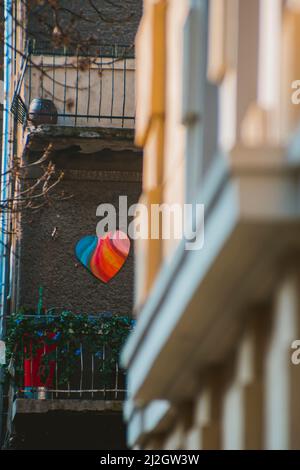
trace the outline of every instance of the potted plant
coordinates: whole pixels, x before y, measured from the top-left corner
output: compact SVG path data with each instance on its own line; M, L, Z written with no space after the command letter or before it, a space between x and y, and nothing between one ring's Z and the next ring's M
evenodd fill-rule
M94 356L104 387L110 382L119 358L119 353L128 335L134 324L134 320L127 316L121 316L109 314L90 315L82 314L74 314L68 311L63 311L55 315L53 309L42 314L40 307L37 313L27 313L23 311L8 317L6 342L8 361L13 357L15 366L15 372L17 386L24 391L26 398L47 398L47 390L53 389L54 384L59 387L64 386L73 380L81 360L83 350L88 354ZM105 357L102 356L105 350Z

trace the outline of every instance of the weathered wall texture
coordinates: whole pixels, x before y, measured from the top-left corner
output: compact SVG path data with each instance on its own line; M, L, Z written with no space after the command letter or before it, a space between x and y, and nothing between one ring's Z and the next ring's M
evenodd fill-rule
M71 25L72 20L76 20L73 26L77 34L72 33L72 39L77 35L86 41L93 38L98 43L111 45L116 44L123 44L128 45L133 44L135 36L142 12L142 0L115 0L112 2L105 0L93 0L93 2L78 0L59 0L58 4L61 8L59 12L59 23L65 25L65 32ZM31 8L29 18L29 32L31 36L42 41L47 40L47 36L51 37L53 26L53 15L46 2L42 4L35 5L39 2L32 2L33 7ZM74 16L71 12L78 14L80 18Z
M96 214L96 208L101 203L112 203L118 211L119 195L128 195L128 205L138 202L140 191L139 172L132 171L119 171L120 164L113 163L113 158L110 154L111 166L116 169L108 172L104 161L104 174L101 170L84 169L66 172L66 178L59 186L59 191L64 190L66 194L74 194L71 199L57 202L54 206L46 207L34 214L28 213L23 215L21 246L20 281L20 291L19 306L32 307L36 306L39 286L44 286L44 303L46 308L56 307L70 309L76 313L97 313L107 311L118 314L131 314L132 308L133 273L133 242L130 251L130 255L119 273L106 285L91 275L82 265L78 263L74 254L74 248L77 241L85 235L95 234L96 226L100 219ZM117 152L116 163L124 156L123 167L127 168L132 170L136 164L131 163L126 153ZM92 158L82 155L81 159L86 159L86 167L91 167ZM53 241L51 234L57 226L57 238ZM137 162L140 157L134 156L132 160Z

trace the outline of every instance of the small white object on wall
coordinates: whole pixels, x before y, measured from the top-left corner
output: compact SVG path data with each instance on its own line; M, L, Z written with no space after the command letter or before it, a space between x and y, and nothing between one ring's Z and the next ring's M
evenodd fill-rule
M6 346L4 341L0 340L0 364L3 365L6 363Z

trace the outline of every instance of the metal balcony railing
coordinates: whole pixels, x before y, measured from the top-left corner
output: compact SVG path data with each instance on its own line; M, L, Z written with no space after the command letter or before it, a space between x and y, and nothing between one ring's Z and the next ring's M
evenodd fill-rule
M67 332L62 331L55 320L60 316L50 315L22 315L23 328L17 342L12 345L12 339L7 339L13 349L8 369L13 381L15 398L44 399L77 399L100 400L124 400L126 391L125 384L125 373L119 368L116 336L117 328L110 333L108 338L95 349L95 329L100 328L100 337L108 326L104 318L103 323L99 323L99 316L88 316L89 322L88 328L93 332L91 336L84 330L80 333L81 325L74 326L74 332L67 326ZM127 328L124 317L120 317L120 326ZM27 333L28 325L30 325L31 331ZM68 325L74 325L73 319ZM31 330L34 321L34 332ZM83 320L82 325L86 325Z
M134 80L135 65L133 47L124 45L90 45L86 47L52 48L49 43L32 43L28 46L23 63L24 70L20 73L12 102L11 110L15 115L18 121L24 125L28 120L28 109L33 98L44 98L52 100L58 112L58 125L73 126L98 126L103 127L134 128L135 116Z

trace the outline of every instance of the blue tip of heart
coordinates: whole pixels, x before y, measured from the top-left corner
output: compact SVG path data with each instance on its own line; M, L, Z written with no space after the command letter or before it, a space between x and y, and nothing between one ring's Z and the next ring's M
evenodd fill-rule
M89 267L89 263L95 249L97 245L98 240L96 236L88 235L79 240L75 248L75 253L77 258L85 267Z

